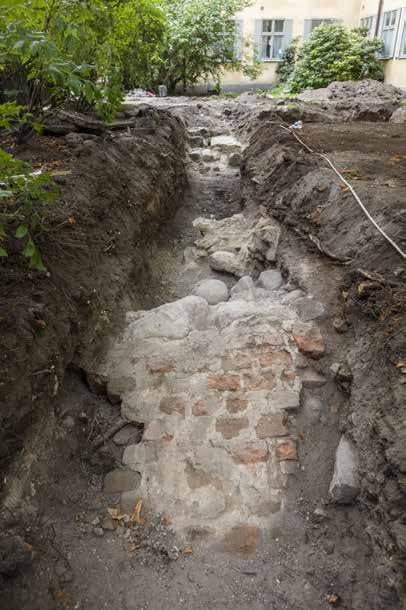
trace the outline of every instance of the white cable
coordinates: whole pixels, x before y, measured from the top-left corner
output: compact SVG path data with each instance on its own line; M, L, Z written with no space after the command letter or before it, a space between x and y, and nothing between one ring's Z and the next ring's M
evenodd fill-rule
M320 157L325 160L340 179L347 187L350 191L366 216L379 232L392 246L400 255L404 259L406 260L406 254L402 250L386 233L378 224L371 215L352 186L342 175L326 155L318 153L311 148L289 128L288 128L281 124L278 125L283 129L295 137L298 142L309 152Z

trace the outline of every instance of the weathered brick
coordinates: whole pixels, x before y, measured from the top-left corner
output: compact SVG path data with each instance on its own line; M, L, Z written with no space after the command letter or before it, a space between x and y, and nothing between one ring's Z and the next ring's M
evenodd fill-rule
M152 359L146 362L146 366L147 370L151 373L155 374L172 372L176 370L176 366L174 360L160 359Z
M286 351L275 351L268 349L259 355L259 362L262 368L271 367L275 365L290 365L292 362L292 358L290 353Z
M244 389L248 391L253 390L257 390L264 389L268 390L272 389L275 385L275 377L272 372L264 372L260 375L255 373L246 373L243 377Z
M298 460L298 454L297 443L292 439L285 439L287 440L280 441L276 444L275 451L276 458L278 461L291 460Z
M213 415L217 411L218 411L221 406L221 401L217 400L213 398L207 399L200 399L195 402L192 408L192 414L197 417L208 416Z
M265 441L250 441L244 443L234 444L231 450L233 461L237 464L247 465L259 463L267 461L269 455L267 446Z
M300 352L309 357L318 360L325 354L325 343L319 328L314 326L308 327L298 325L293 328L292 335Z
M244 398L238 397L240 396L234 396L236 397L231 397L227 399L226 403L226 407L229 412L232 413L238 413L246 410L248 405L248 400Z
M223 417L216 420L216 431L222 434L223 438L230 440L231 439L237 437L242 430L248 428L249 424L249 420L245 417L239 418Z
M160 402L160 411L169 415L178 415L185 416L186 405L183 399L179 397L175 396L167 396L162 398Z
M280 437L288 435L288 430L286 426L287 422L287 417L281 414L275 414L260 417L257 424L256 429L256 433L258 438L262 439Z
M239 525L234 527L225 535L223 543L225 552L248 554L252 554L256 551L260 538L260 531L256 526L248 525Z
M210 389L214 389L222 391L238 391L241 386L240 378L238 375L226 374L212 374L208 376L208 386Z

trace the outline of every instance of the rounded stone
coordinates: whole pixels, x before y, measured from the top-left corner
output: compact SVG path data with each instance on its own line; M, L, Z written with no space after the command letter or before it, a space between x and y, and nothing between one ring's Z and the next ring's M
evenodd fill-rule
M281 273L276 270L266 270L261 273L259 277L258 285L263 288L270 291L277 290L281 287L283 283L283 279Z
M198 284L194 291L194 295L204 298L208 303L210 305L214 305L228 300L229 296L229 292L228 288L225 283L219 280L212 279L208 279L203 281Z

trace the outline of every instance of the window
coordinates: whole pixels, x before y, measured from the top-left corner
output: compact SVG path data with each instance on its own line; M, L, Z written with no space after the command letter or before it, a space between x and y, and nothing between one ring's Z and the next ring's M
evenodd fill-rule
M362 18L360 21L360 27L365 28L368 32L368 36L371 37L375 37L376 17L377 16L370 16L368 17Z
M396 38L399 10L391 10L393 11L388 11L383 14L381 34L381 37L384 43L384 50L382 56L386 58L390 58L393 57Z
M265 60L278 60L282 58L283 50L290 44L292 37L292 20L284 19L267 19L265 20L258 20L256 24L256 44L260 59Z
M334 19L308 19L310 20L305 20L304 37L305 40L307 40L314 29L323 25L335 23L338 20Z
M400 44L399 52L399 56L402 57L406 57L406 10L404 10L404 14L403 25Z

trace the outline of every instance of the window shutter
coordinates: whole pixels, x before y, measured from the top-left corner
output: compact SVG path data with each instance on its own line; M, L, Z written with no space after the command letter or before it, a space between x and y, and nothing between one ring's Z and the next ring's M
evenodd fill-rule
M255 20L254 37L254 53L256 53L259 59L263 59L262 54L262 33L263 21L261 20Z
M393 33L392 47L391 51L391 56L394 57L395 55L395 51L397 44L399 33L400 20L402 9L397 9L396 12L396 16L395 27Z
M304 37L303 35L304 40L307 40L309 37L311 33L312 27L312 20L308 19L306 19L304 23Z
M243 33L243 27L244 25L243 20L239 19L240 20L236 20L236 30L234 50L237 60L242 60L243 56L243 48L244 44Z
M291 44L293 36L293 20L291 19L287 19L286 21L285 19L284 33L282 49L285 49Z

